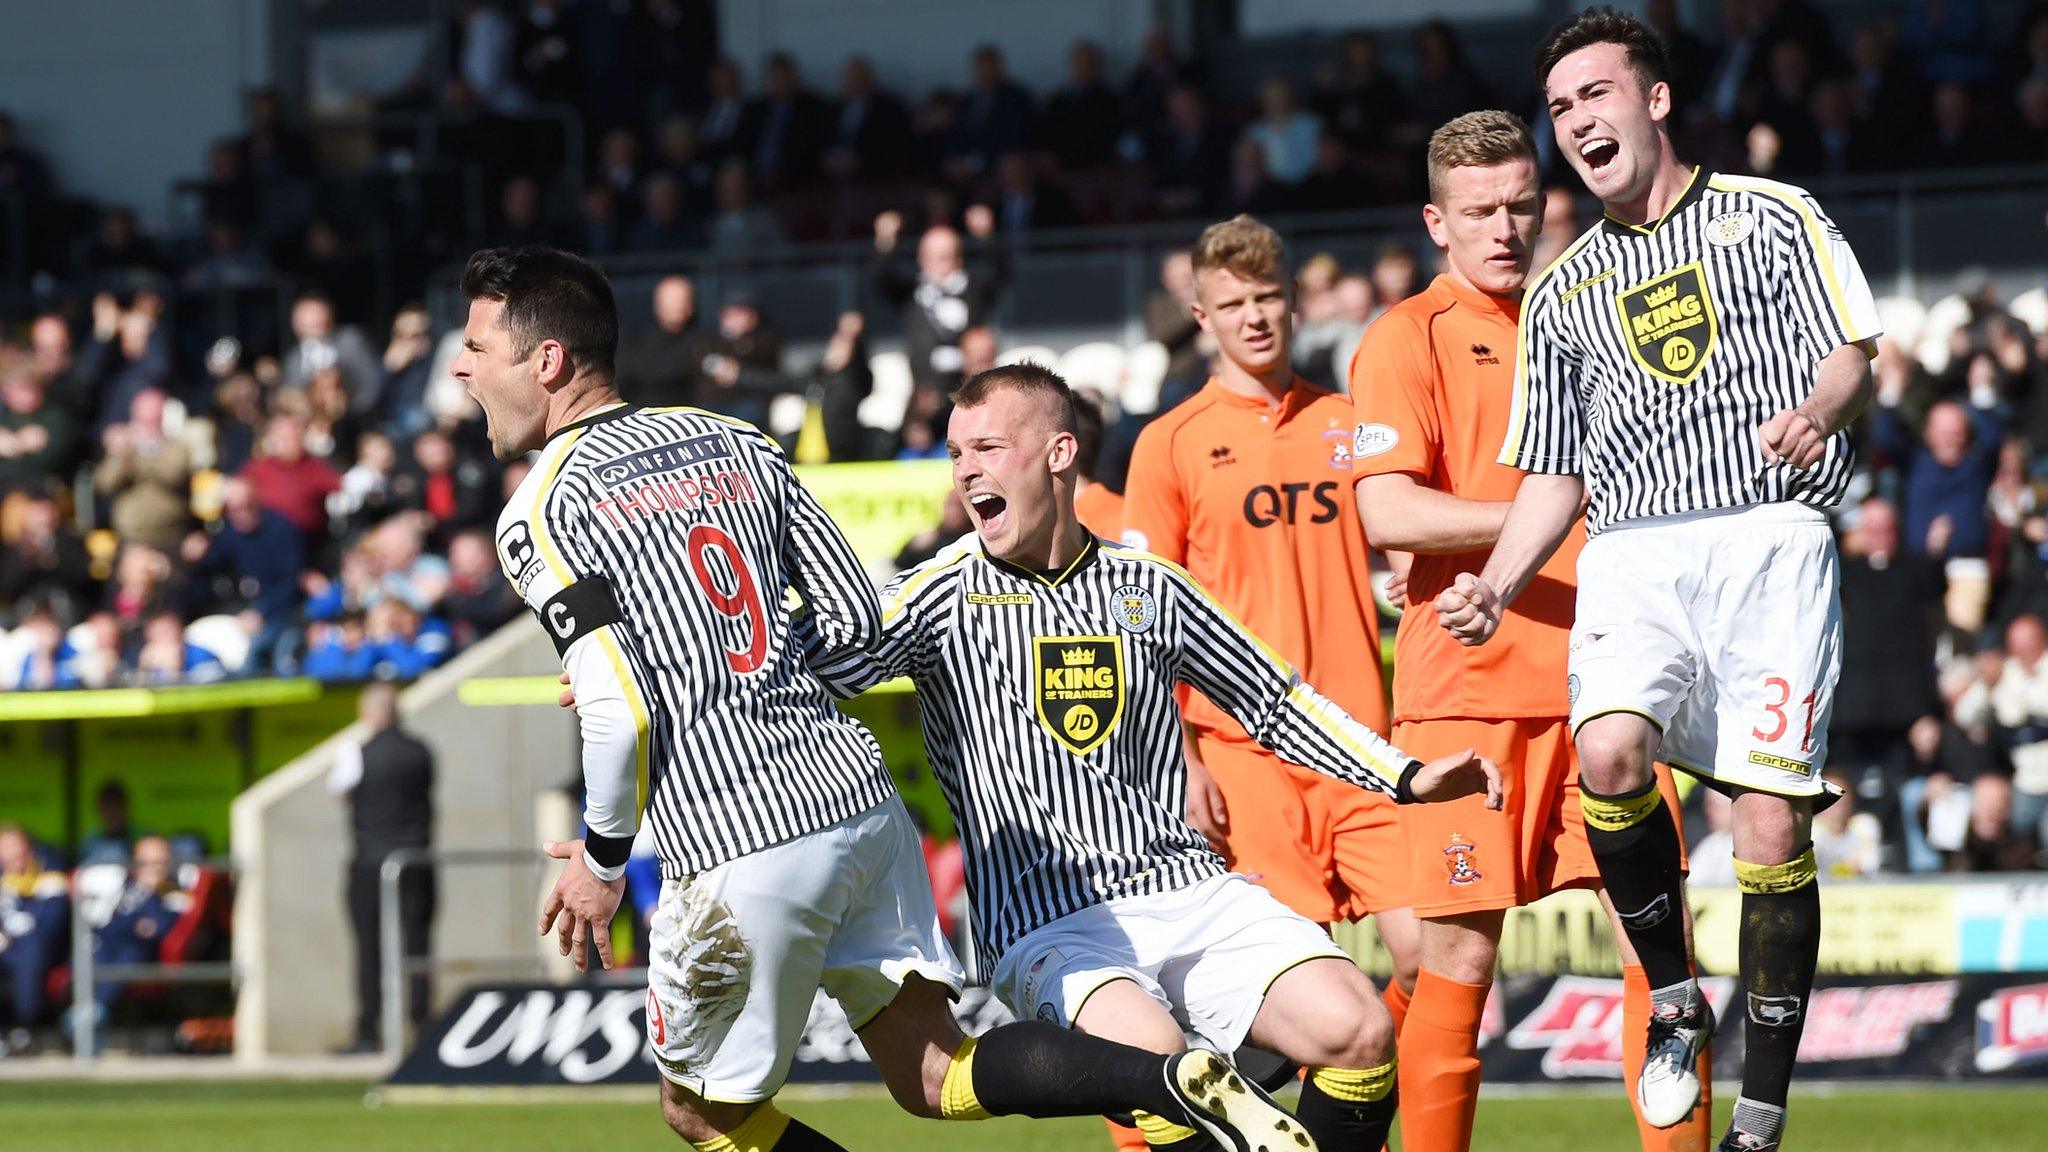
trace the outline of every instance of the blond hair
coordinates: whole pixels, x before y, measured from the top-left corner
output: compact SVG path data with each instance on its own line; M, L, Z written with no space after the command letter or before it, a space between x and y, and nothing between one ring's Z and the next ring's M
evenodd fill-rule
M1431 136L1427 153L1429 192L1432 202L1441 205L1447 176L1451 169L1463 166L1490 167L1521 158L1536 159L1535 144L1529 127L1523 119L1513 113L1500 110L1481 110L1458 116L1438 128Z
M1192 271L1196 277L1209 270L1226 270L1247 280L1285 283L1286 256L1284 242L1275 230L1250 215L1240 214L1231 219L1211 225L1199 235L1191 255Z

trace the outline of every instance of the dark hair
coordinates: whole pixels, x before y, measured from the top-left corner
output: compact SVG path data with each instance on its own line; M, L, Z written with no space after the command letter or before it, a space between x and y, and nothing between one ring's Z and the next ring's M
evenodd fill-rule
M562 345L572 368L607 380L612 379L618 336L617 309L612 289L603 273L589 261L567 252L543 246L482 249L472 255L459 280L464 299L498 301L505 306L498 322L512 336L514 357L523 361L543 339L553 339Z
M1054 402L1058 408L1056 430L1078 435L1079 422L1075 395L1065 380L1051 369L1030 361L991 368L971 376L952 396L954 407L974 407L984 403L999 391L1018 391Z
M1582 10L1552 28L1540 43L1535 54L1535 78L1540 91L1545 88L1549 74L1565 56L1591 45L1609 43L1622 46L1646 93L1656 83L1668 83L1670 72L1665 43L1657 31L1638 17L1605 6Z
M1075 433L1078 443L1076 467L1081 477L1090 481L1096 480L1104 437L1105 417L1100 405L1091 396L1075 394L1073 398L1076 421Z

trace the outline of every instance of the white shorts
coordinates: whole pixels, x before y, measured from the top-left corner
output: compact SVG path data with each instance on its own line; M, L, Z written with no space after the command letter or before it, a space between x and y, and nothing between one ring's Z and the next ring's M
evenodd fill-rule
M1005 952L990 983L993 992L1019 1019L1036 1018L1070 1027L1091 993L1120 978L1133 981L1174 1016L1190 1040L1230 1054L1242 1047L1269 988L1283 973L1307 961L1324 957L1349 959L1320 926L1296 913L1239 874L1223 874L1176 891L1127 897L1069 914L1028 934Z
M817 991L822 985L857 1030L888 1006L907 977L914 974L959 992L964 982L960 964L942 935L917 832L899 797L825 828L680 880L665 880L650 926L648 1037L664 1077L715 1103L749 1103L772 1097L785 1081Z
M1580 554L1576 621L1572 630L1568 682L1573 730L1604 713L1632 712L1650 719L1663 733L1660 759L1722 787L1830 799L1836 793L1820 779L1827 752L1827 729L1842 655L1836 547L1824 514L1798 503L1778 502L1742 508L1631 521L1596 535Z

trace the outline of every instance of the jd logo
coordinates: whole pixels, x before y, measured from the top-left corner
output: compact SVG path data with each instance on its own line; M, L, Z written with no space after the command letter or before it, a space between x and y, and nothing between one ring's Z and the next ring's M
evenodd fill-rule
M1120 718L1127 690L1121 637L1111 636L1045 636L1034 638L1034 685L1039 719L1049 732L1076 755L1085 755L1099 747L1114 730Z
M1673 384L1691 383L1712 350L1719 326L1701 263L1695 262L1622 292L1617 298L1624 339L1635 359L1646 371Z

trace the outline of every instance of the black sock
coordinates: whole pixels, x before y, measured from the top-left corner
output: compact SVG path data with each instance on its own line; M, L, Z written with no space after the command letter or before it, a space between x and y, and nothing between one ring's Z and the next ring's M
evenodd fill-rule
M1781 1107L1785 1105L1817 965L1821 920L1814 854L1810 848L1796 860L1785 864L1765 866L1736 861L1735 868L1742 895L1742 920L1739 932L1740 976L1747 1016L1742 1097L1752 1102Z
M978 1037L972 1056L972 1091L981 1108L993 1115L1022 1115L1037 1118L1147 1111L1180 1124L1186 1116L1164 1073L1169 1057L1076 1032L1042 1021L1025 1021L998 1027Z
M1581 800L1589 844L1599 868L1601 878L1653 990L1690 982L1693 978L1685 936L1680 846L1676 826L1652 781L1636 791L1614 796L1599 795L1581 785Z
M848 1152L842 1146L799 1121L792 1118L781 1136L773 1146L772 1152Z
M1378 1150L1385 1146L1397 1111L1398 1100L1393 1081L1393 1068L1390 1062L1384 1071L1385 1091L1379 1099L1339 1099L1318 1082L1318 1078L1332 1070L1314 1069L1304 1078L1295 1116L1321 1149ZM1342 1089L1347 1096L1359 1095L1355 1084Z

